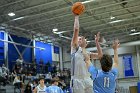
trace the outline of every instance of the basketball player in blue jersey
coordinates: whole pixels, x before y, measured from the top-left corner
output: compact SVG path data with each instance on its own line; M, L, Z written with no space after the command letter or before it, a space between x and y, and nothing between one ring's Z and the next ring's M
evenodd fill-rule
M119 45L120 45L118 40L115 40L112 46L114 51L114 64L113 61L110 55L104 54L102 56L100 60L101 68L101 70L96 69L93 64L91 64L89 55L87 54L83 55L85 56L86 64L88 68L88 70L92 76L93 82L94 80L93 87L94 93L115 93L116 82L115 81L117 77L118 73L118 50L117 52ZM102 50L100 48L100 45L98 44L96 44L98 50Z
M46 93L64 93L62 89L59 87L58 88L58 83L59 79L55 77L55 78L52 79L51 82L52 85L46 88Z
M87 41L86 41L85 37L81 36L80 38L79 35L79 16L77 15L75 15L74 26L74 30L72 39L71 44L71 67L72 65L71 70L71 83L72 93L93 93L93 88L92 90L93 84L91 77L90 79L90 74L87 69L83 54L84 53L86 52ZM98 53L90 53L91 58L94 59L98 59L100 54L100 50ZM99 32L97 35L98 39L99 37L98 38L99 34Z

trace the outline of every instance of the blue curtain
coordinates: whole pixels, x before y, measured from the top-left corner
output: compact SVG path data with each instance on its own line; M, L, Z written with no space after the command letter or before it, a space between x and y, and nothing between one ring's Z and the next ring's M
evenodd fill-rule
M46 49L44 50L37 48L35 50L35 55L36 53L35 57L38 64L41 58L42 59L45 65L47 62L51 62L49 63L52 64L52 49L50 44L47 44L42 42L36 41L35 44L36 47L40 47Z

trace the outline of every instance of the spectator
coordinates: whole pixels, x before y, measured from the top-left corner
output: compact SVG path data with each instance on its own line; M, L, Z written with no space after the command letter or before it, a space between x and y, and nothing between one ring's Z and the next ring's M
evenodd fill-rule
M21 55L16 61L16 63L19 67L20 66L23 64L23 59Z
M31 84L32 90L34 90L37 86L38 85L36 79L35 81L34 79L33 84Z
M43 73L43 65L44 63L42 59L41 58L39 62L40 68L40 73Z
M22 91L23 89L23 84L21 80L20 81L20 76L16 76L14 80L13 85L19 88L21 88Z
M2 68L0 66L0 82L4 83L3 84L4 87L6 84L6 78L4 74L3 76Z
M51 72L50 71L47 75L46 73L45 79L47 84L50 84L50 82L52 78Z
M31 82L28 82L28 84L26 86L24 93L32 93Z

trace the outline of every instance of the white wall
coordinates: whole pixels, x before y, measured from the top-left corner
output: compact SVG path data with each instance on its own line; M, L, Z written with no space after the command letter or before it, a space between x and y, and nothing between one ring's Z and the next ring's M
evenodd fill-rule
M69 61L67 62L63 62L63 67L66 68L71 69L71 62Z
M71 61L70 63L71 59L70 49L66 47L63 47L62 49L63 53L62 51L63 55L62 53L63 57L63 68L69 68L70 70L71 66ZM69 51L69 52L68 53L68 51Z
M54 53L54 46L52 44L51 48L52 46L52 61L58 61L59 62L60 61L59 56L59 54Z
M132 62L134 73L134 75L138 77L138 72L137 63L138 65L136 58L136 47L134 46L127 46L125 47L121 47L118 49L119 61L119 70L120 74L119 72L119 78L124 78L124 70L123 57L124 55L128 55L131 54L132 56ZM107 53L113 55L114 54L113 49L108 49L103 51L105 53Z
M135 46L127 46L125 47L121 47L118 49L118 53L119 55L124 54L130 54L136 52ZM113 49L104 49L103 52L106 53L111 54L109 55L114 55Z
M69 49L70 48L64 47L62 48L63 54L63 61L65 62L66 61L70 61L71 57L71 55L69 51L68 53Z

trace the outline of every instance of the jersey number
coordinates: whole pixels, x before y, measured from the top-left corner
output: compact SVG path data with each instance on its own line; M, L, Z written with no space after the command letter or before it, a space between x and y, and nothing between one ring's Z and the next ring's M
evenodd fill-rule
M109 77L104 77L104 87L109 87L109 81L110 83Z

